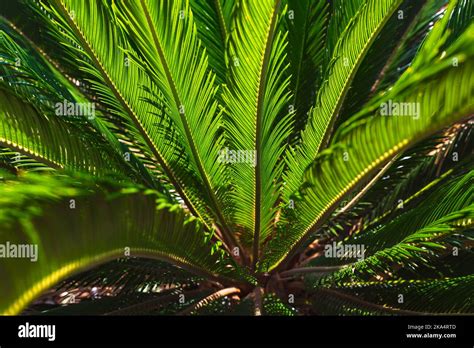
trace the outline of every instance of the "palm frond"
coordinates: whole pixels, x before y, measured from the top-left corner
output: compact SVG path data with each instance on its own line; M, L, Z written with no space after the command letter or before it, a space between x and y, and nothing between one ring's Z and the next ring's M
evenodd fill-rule
M137 43L137 53L146 63L143 68L147 71L163 95L170 118L183 143L183 148L189 157L193 169L202 184L202 195L209 206L216 221L229 245L235 245L236 241L229 229L224 215L227 199L227 167L218 161L220 150L225 148L221 131L221 112L217 109L215 75L208 72L208 58L198 38L191 10L188 3L181 1L166 2L148 1L139 2L123 4L117 13L121 24L132 40Z
M474 275L441 279L421 280L406 280L374 282L349 283L330 289L324 289L314 292L314 299L319 298L318 302L313 300L313 308L319 314L370 315L398 314L402 315L459 314L472 314L474 308L471 288L474 284Z
M295 212L299 219L294 226L303 223L292 232L282 232L280 240L276 243L277 247L268 248L267 262L266 267L273 268L287 255L291 254L288 249L293 250L301 245L302 241L331 213L348 192L352 191L357 184L380 166L387 162L395 155L421 139L452 122L468 116L473 110L472 98L474 79L474 69L468 57L473 54L473 50L466 48L472 44L474 27L470 29L451 48L448 55L435 51L430 43L426 48L427 54L437 61L437 66L415 69L408 71L390 91L371 102L367 108L353 118L361 120L352 122L350 126L344 127L335 140L335 144L320 154L306 174L307 185L302 186L302 199L295 204ZM377 115L368 118L378 111L381 105L389 101L418 104L420 112L418 118ZM464 62L459 66L455 67L451 65L453 57L459 58ZM459 90L455 92L450 88L453 84L461 86ZM445 102L441 105L433 100L438 100L442 95ZM458 55L460 48L468 50Z
M73 276L59 283L52 289L33 302L23 314L67 315L78 314L89 314L132 313L137 303L155 301L165 295L178 294L199 288L199 284L204 278L197 276L171 264L156 260L130 257L109 262Z
M401 47L406 41L414 26L418 23L421 13L427 2L423 0L414 2L409 0L404 0L387 22L384 27L377 36L365 55L355 75L343 101L339 112L334 123L333 129L336 129L350 117L360 110L364 105L375 93L379 91L380 81L387 72L388 68L399 53ZM331 137L329 134L329 143Z
M60 294L76 289L97 287L103 289L111 288L113 295L133 293L153 293L181 287L191 288L196 286L205 278L193 274L183 269L172 264L157 260L131 257L115 260L64 280L53 289L56 294Z
M284 176L285 181L284 194L285 203L289 201L289 196L296 191L302 180L304 171L316 157L319 152L325 147L332 131L332 127L339 112L350 85L363 59L379 33L400 4L402 0L392 0L382 1L372 0L360 5L361 1L354 1L354 12L350 11L351 7L346 8L345 4L340 4L337 13L341 14L340 22L346 23L334 49L327 74L327 78L319 90L314 107L311 112L308 123L301 135L301 145L288 154L288 169ZM347 9L338 11L342 8Z
M230 40L231 74L228 85L224 89L223 99L227 118L225 126L232 151L243 151L250 154L245 162L232 164L234 190L233 195L235 206L234 221L244 243L253 245L253 264L257 262L261 245L270 234L272 222L275 217L280 183L278 181L283 168L279 157L285 152L285 143L290 133L291 115L286 109L290 96L287 90L290 79L284 76L287 68L285 49L286 34L281 32L278 27L279 19L278 10L280 1L262 1L260 2L241 2L242 6L235 19L235 27Z
M328 31L328 51L330 51L329 55L332 56L332 54L335 50L340 40L353 23L354 18L365 4L365 0L351 0L347 1L341 0L335 0L330 3L331 6L330 11L330 21Z
M61 169L74 170L99 175L114 175L114 170L116 175L120 176L120 172L116 169L119 165L109 167L109 163L117 163L117 157L107 157L105 152L100 151L96 143L87 142L77 136L82 133L76 126L71 126L54 116L49 118L10 92L5 90L2 85L0 89L0 108L2 115L0 127L0 145L21 153L54 169ZM76 134L76 138L70 135Z
M27 156L23 155L19 152L6 148L0 148L0 168L1 168L16 176L21 174L22 172L47 171L53 171L54 169L49 167L43 163L36 161L32 159Z
M449 19L447 26L450 31L449 36L445 44L447 46L456 40L469 26L471 24L474 17L474 5L471 1L465 0L459 0L456 5Z
M474 193L470 186L473 180L473 173L469 172L463 175L455 175L449 180L440 180L438 184L435 180L417 193L418 199L411 198L415 204L405 204L396 208L398 211L398 216L391 216L390 221L380 220L375 220L362 231L346 239L346 242L365 243L370 244L370 249L374 252L383 248L394 244L400 241L407 236L445 216L446 215L463 209L472 203L472 198ZM397 232L395 237L394 232Z
M95 97L113 116L111 120L119 130L125 128L125 141L140 148L145 154L150 153L162 172L162 178L168 182L194 215L201 217L210 230L209 218L199 196L199 189L195 184L195 175L189 167L186 155L166 112L162 94L152 84L149 78L134 61L132 48L120 30L113 11L107 2L103 1L86 3L74 1L58 1L50 3L41 3L41 7L35 8L37 16L43 21L48 29L48 40L62 43L64 57L57 57L59 62L68 67L76 65L71 71L75 72L79 69L79 76L81 83L85 82ZM107 30L97 30L98 26ZM97 23L92 27L90 23Z
M419 12L412 26L403 36L397 50L387 63L378 80L372 87L374 92L386 89L396 82L401 75L411 66L413 60L426 38L433 28L434 24L443 18L447 8L446 4L447 0L436 0L426 2Z
M100 117L101 111L95 109L95 104L87 100L75 86L69 81L37 51L30 44L13 25L2 18L0 24L2 40L2 45L0 49L2 60L0 71L3 87L8 93L12 93L25 105L20 108L33 108L40 118L30 114L28 118L34 118L33 122L21 119L21 113L15 115L24 126L19 129L30 129L25 136L29 138L29 144L22 138L19 151L23 153L31 153L34 146L43 137L50 140L43 143L48 146L48 151L57 158L69 155L69 170L74 162L79 162L83 171L93 171L95 167L103 165L111 167L109 171L146 183L157 188L149 174L140 165L134 156L130 154L130 161L125 161L124 154L128 152L128 147L120 143L107 127ZM67 142L54 142L51 137L66 137L70 134L75 134L77 139ZM87 155L85 149L92 154L91 158L99 158L102 162L95 164L83 158ZM77 114L76 105L85 106L90 114ZM11 129L11 138L5 137L7 141L21 140L21 136L16 136ZM38 151L35 155L39 158L47 155ZM72 106L73 112L68 117L68 111ZM35 132L35 124L40 125ZM47 122L51 122L48 130ZM62 107L58 111L58 105ZM23 166L29 165L23 162Z
M17 313L36 296L65 277L84 268L123 256L142 256L168 261L199 274L204 274L212 279L227 278L239 273L232 260L209 242L211 235L206 234L197 220L188 216L178 204L169 203L167 198L152 191L135 187L106 184L109 189L100 188L93 180L85 178L81 181L73 180L66 177L38 176L30 175L17 181L7 181L0 186L1 193L0 208L1 239L4 244L4 252L10 250L7 245L30 245L38 251L33 259L5 258L0 274L4 280L0 286L3 295L0 304L1 311L5 314ZM22 275L21 279L17 277L19 271Z
M328 223L321 227L321 231L340 240L365 230L374 223L379 224L387 223L400 212L398 208L402 206L407 207L414 199L418 200L421 193L426 194L428 189L436 188L435 182L442 182L449 176L455 177L464 172L473 157L472 144L474 140L472 130L472 121L468 120L467 122L458 123L421 142L402 154L393 163L389 162L390 167L380 178L377 173L377 181L351 208L348 204L355 200L366 189L367 185L360 191L350 195L333 214Z
M370 219L375 219L391 210L428 184L450 170L465 167L472 158L473 153L472 148L474 138L472 121L467 121L453 126L418 144L404 153L400 157L387 172L385 176L373 187L363 199L364 204L370 203Z
M461 210L448 214L428 225L407 236L397 243L374 252L368 248L368 256L363 260L356 262L352 265L322 279L322 283L330 282L334 284L346 281L363 281L375 279L398 279L397 273L401 269L405 270L404 276L410 273L419 277L419 265L428 265L432 261L438 258L444 258L457 257L459 251L470 247L465 242L474 240L473 219L473 204ZM452 249L458 250L453 254Z
M201 298L209 294L211 290L193 289L179 288L157 294L147 294L139 293L100 297L86 301L82 301L77 304L72 304L42 311L41 315L84 315L111 315L115 316L142 315L168 315L197 302ZM39 313L32 313L37 315Z

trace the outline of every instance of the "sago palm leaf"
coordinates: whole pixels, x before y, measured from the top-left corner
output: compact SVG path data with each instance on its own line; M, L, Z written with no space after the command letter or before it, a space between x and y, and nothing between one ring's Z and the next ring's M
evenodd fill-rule
M323 289L313 295L323 301L313 301L315 312L322 314L332 314L337 313L349 315L391 315L395 314L406 315L455 314L472 313L474 309L471 289L474 283L474 276L470 275L461 277L441 279L421 280L407 280L376 282L349 283L333 289Z
M187 288L196 287L200 281L204 281L204 277L195 275L179 267L159 260L128 257L107 263L98 267L93 270L89 270L77 275L74 275L55 286L55 292L58 293L68 292L76 288L86 288L94 286L102 288L113 287L114 294L145 293L161 292L169 289L180 288Z
M268 247L268 259L263 269L273 269L293 250L300 245L306 236L318 226L324 217L328 215L349 191L380 166L390 160L394 155L425 136L455 120L461 119L471 113L474 107L471 102L473 95L474 68L468 57L474 53L472 49L461 55L456 55L462 47L472 44L474 27L471 27L451 48L449 55L432 52L433 47L426 47L432 60L437 58L438 65L434 67L407 71L393 89L376 100L356 117L362 117L361 121L352 122L351 127L343 128L344 132L335 139L336 143L318 156L318 160L310 167L306 174L307 186L302 188L303 199L295 204L295 211L300 220L296 223L302 225L293 232L286 232L283 237L276 242L277 246ZM412 103L419 106L419 117L408 116L381 116L363 117L365 115L373 115L382 104L388 101ZM452 60L455 56L463 61L459 66L452 66ZM443 95L444 102L442 107L432 99ZM454 92L451 88L452 84L461 86L459 91ZM420 80L427 82L420 86ZM364 151L370 147L370 152ZM307 214L308 220L303 214Z
M4 170L8 171L8 173L14 175L18 175L22 172L31 171L54 171L54 169L41 162L35 160L16 151L12 151L7 148L0 148L0 168Z
M373 250L377 250L381 247L400 240L411 233L441 218L445 215L464 208L473 202L474 191L468 186L473 184L473 172L460 176L455 174L452 179L446 183L441 181L442 185L437 185L433 186L434 190L425 188L416 193L419 195L423 194L424 196L412 210L409 204L404 203L398 207L399 213L397 217L388 222L386 221L380 230L380 221L374 221L367 230L359 235L355 235L351 240L371 240L370 244ZM399 232L401 224L403 224L403 231ZM392 231L399 231L395 236ZM433 182L426 186L432 185L437 183Z
M158 260L128 257L119 260L115 260L73 276L65 280L36 300L27 310L27 314L55 315L88 314L129 314L143 311L143 306L138 306L139 303L156 303L159 298L161 304L166 305L163 296L169 296L172 302L180 294L198 289L199 283L205 279L190 273L179 267ZM152 312L160 308L156 307L146 309Z
M474 33L472 1L462 0L317 0L147 0L125 1L39 0L13 4L14 12L0 10L0 308L2 314L215 315L397 314L402 315L472 313L473 233L473 193ZM58 102L94 105L95 115L75 117L56 112ZM325 254L327 245L348 248L363 246L362 256Z
M288 58L290 62L291 83L291 87L294 92L291 104L296 111L294 128L295 138L304 127L308 117L308 113L315 100L316 92L321 84L328 64L328 53L325 48L327 40L327 28L329 20L329 5L323 1L297 0L287 0L288 6L288 10L286 16L286 25L288 29Z
M231 74L228 85L225 86L223 98L226 111L226 129L232 151L242 151L249 155L243 160L232 164L235 208L234 220L241 235L241 240L247 245L252 245L252 256L254 266L259 256L261 245L270 234L273 220L275 216L278 197L279 178L282 168L280 157L285 151L284 143L290 133L291 115L287 108L290 95L287 89L290 80L284 75L288 65L285 60L286 35L278 29L280 1L264 1L260 2L242 2L241 10L235 18L235 30L231 33L229 54L231 61Z
M19 181L10 181L2 184L0 222L2 226L1 239L13 245L22 244L31 245L37 248L36 260L8 258L2 261L2 296L0 307L4 314L18 313L32 299L64 277L79 270L122 256L143 256L170 261L194 272L206 275L212 278L240 276L232 261L219 250L213 250L200 223L188 217L179 205L169 203L167 199L154 192L134 187L114 187L109 184L110 190L95 188L92 180L85 178L83 182L65 178L27 176ZM22 278L16 277L17 272L21 272ZM5 246L5 252L11 249Z
M56 167L93 172L107 163L113 163L110 173L115 172L136 180L142 180L153 186L153 180L131 153L127 162L123 155L129 153L127 146L121 144L100 118L101 110L95 110L95 104L87 100L76 87L65 78L35 50L13 29L10 24L2 20L1 26L2 44L0 48L3 61L0 68L3 87L6 93L11 93L15 95L13 104L17 104L17 112L5 112L22 124L19 128L23 130L31 128L30 123L40 124L37 135L30 131L22 134L30 140L24 139L11 129L9 134L4 133L4 140L16 143L18 152L33 155L51 165L53 160L47 156L56 156ZM77 114L77 105L84 105L89 114ZM48 146L44 151L32 151L35 146ZM69 141L53 141L55 137L63 137ZM62 163L60 156L69 163ZM24 113L20 109L33 111ZM75 133L76 137L71 139L70 135ZM40 140L44 137L45 141L41 145ZM3 121L8 123L8 115ZM34 96L32 100L24 102ZM90 159L86 158L88 152Z
M398 48L390 60L386 62L386 66L380 76L378 81L374 84L375 90L384 90L394 83L410 66L413 59L418 52L425 39L432 29L434 24L438 22L446 14L446 0L437 0L435 1L427 1L417 14L412 27L408 29L408 32L404 33Z
M198 194L199 190L194 179L194 174L188 164L188 159L166 113L162 94L151 82L149 77L143 72L133 59L133 52L120 30L113 11L106 2L87 3L72 1L55 1L51 4L43 4L42 10L47 13L42 20L56 23L50 34L52 40L57 40L65 46L65 52L69 54L62 60L75 62L85 74L85 79L100 101L117 119L119 128L126 127L128 132L140 147L145 147L154 156L165 176L193 214L202 217L209 229L209 218ZM88 23L98 21L103 24L107 31L99 31L97 26L89 26Z
M360 110L371 97L380 90L381 79L388 73L389 67L395 59L397 54L402 50L401 47L406 41L413 28L419 22L419 15L430 2L424 0L415 2L408 0L404 0L385 24L383 28L379 33L363 58L344 99L333 125L333 129L336 129L350 117ZM423 37L419 37L419 42L421 42ZM429 27L426 24L424 28ZM435 19L432 23L436 23Z
M112 174L117 166L107 169L108 163L118 163L117 158L108 157L93 144L85 142L77 136L78 128L67 124L53 115L49 118L36 110L13 94L1 88L0 93L1 104L0 108L2 115L0 130L0 144L24 154L55 169L64 169L81 171L99 175ZM72 136L75 132L76 138Z
M400 4L401 0L378 1L374 0L360 5L361 1L353 1L355 10L352 18L349 9L347 14L343 12L347 17L341 16L340 22L348 21L347 26L343 26L343 30L334 48L326 81L322 85L318 93L315 106L311 112L308 123L301 136L301 145L291 152L288 161L288 171L285 176L284 198L287 203L290 196L298 187L302 179L303 173L306 168L326 144L332 131L332 125L339 112L348 89L365 55L378 34Z
M219 152L224 146L223 137L220 131L221 116L216 99L215 75L208 71L207 56L195 34L196 30L189 4L179 1L169 2L142 1L118 5L123 15L119 20L133 42L137 42L137 53L146 63L144 68L165 97L165 102L174 126L183 142L183 146L190 159L193 169L202 183L202 194L211 209L217 223L222 230L226 243L235 245L236 241L228 226L223 212L225 206L227 190L227 180L226 167L218 162Z
M367 193L359 203L364 206L359 209L355 208L356 212L362 210L368 219L364 222L365 226L373 219L377 220L401 204L416 192L449 171L451 175L457 175L472 159L472 144L474 140L471 121L467 122L455 125L447 130L441 132L419 144L402 155L385 174Z
M369 250L372 255L324 278L321 282L339 283L345 281L352 281L389 278L394 279L398 278L397 271L401 268L417 274L418 265L427 265L432 259L447 257L457 257L460 251L467 240L473 240L473 208L472 204L464 209L447 215L413 233L394 245L375 252Z
M327 238L329 242L342 239L360 233L374 224L379 225L389 223L390 219L401 213L400 207L413 206L412 201L419 201L421 195L436 187L435 183L447 177L455 177L464 172L472 159L472 144L473 138L471 121L454 124L454 125L421 142L399 156L397 160L389 162L389 170L378 172L376 182L370 181L361 191L353 193L347 197L333 213L329 220L314 237L320 240ZM304 255L309 259L302 261L305 265L310 259L315 259L317 250L310 243Z

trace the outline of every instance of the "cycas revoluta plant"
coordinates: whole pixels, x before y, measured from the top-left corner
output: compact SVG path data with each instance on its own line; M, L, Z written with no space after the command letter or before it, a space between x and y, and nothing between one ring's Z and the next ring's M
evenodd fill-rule
M322 1L304 0L145 0L125 1L42 0L21 2L1 18L0 151L0 312L10 315L19 313L144 314L361 314L472 313L474 281L472 131L474 80L473 1L345 0Z

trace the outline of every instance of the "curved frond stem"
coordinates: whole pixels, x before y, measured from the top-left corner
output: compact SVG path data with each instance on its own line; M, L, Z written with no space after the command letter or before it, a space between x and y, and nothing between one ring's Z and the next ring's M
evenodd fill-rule
M347 264L338 266L324 266L308 267L296 268L280 273L281 278L285 278L290 277L298 274L315 273L328 273L340 270L351 266L354 263L349 263L351 264Z
M177 314L180 315L188 315L197 310L207 305L212 302L224 297L231 295L238 294L240 293L240 289L235 287L230 287L228 288L222 289L208 296L189 307L182 311Z
M214 0L213 3L217 13L218 14L220 31L221 33L222 41L224 44L227 40L228 34L228 29L226 25L223 11L221 3L221 0Z
M341 215L350 210L367 192L385 173L392 165L396 160L399 156L400 155L396 155L380 169L378 173L350 200L338 213L336 217Z

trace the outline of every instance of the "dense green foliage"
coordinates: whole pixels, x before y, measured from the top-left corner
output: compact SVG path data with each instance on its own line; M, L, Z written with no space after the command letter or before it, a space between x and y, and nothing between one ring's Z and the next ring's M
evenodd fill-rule
M283 315L334 314L355 315L473 313L474 209L473 135L474 89L474 4L468 0L247 0L95 0L28 0L11 3L12 9L0 18L0 312L9 315L25 312L51 314L160 314ZM12 254L13 249L22 245L36 251L35 258Z

